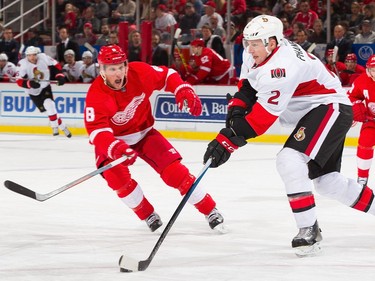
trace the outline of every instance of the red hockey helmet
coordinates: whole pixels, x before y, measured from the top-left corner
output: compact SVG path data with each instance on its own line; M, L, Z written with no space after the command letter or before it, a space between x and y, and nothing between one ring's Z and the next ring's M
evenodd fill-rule
M330 56L333 55L334 51L334 49L328 49L326 53L326 56Z
M127 57L125 53L121 48L120 46L116 45L109 45L101 47L101 48L98 55L98 60L99 64L105 64L103 65L110 64L117 64L124 63L127 59Z
M374 68L375 66L375 55L371 55L367 61L366 63L366 67L369 68Z
M199 38L194 40L189 44L192 46L201 47L205 47L205 43L203 39Z

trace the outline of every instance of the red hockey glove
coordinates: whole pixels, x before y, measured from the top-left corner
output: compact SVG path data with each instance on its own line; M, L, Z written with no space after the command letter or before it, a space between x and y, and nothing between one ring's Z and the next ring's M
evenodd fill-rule
M57 86L61 86L65 84L65 78L64 74L60 73L56 75L57 82Z
M120 140L115 140L109 145L108 150L108 155L111 159L115 160L125 155L129 158L122 163L127 166L133 165L136 160L137 156L137 153L127 145L124 141Z
M28 88L32 88L35 89L40 88L40 83L37 82L33 80L28 80L27 82L27 86Z
M177 104L180 110L182 110L185 105L186 102L187 104L187 108L190 114L194 116L198 116L201 114L202 110L202 106L201 102L199 98L196 94L193 88L188 84L183 84L178 87L177 88L175 92L175 96Z
M363 102L355 102L352 107L353 113L353 120L359 122L366 122L367 120L367 110Z
M206 152L204 156L204 164L211 156L212 160L210 167L215 168L225 163L229 159L231 154L240 147L244 146L247 143L244 137L240 136L235 136L231 129L227 128L223 128L214 140L209 143Z

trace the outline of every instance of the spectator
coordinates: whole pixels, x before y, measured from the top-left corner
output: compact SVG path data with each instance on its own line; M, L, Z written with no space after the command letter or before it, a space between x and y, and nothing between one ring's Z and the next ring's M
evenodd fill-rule
M361 13L361 8L360 4L356 1L353 1L351 4L351 13L347 15L347 19L349 27L349 29L355 32L357 34L360 28L360 24L362 23L364 16L362 12Z
M100 33L100 31L101 21L96 17L95 16L95 12L94 7L89 6L84 10L83 15L78 21L78 25L77 32L79 33L83 33L84 26L86 23L90 23L92 26L93 33L98 34L96 33Z
M281 17L280 19L283 24L283 31L284 37L290 40L292 39L293 35L293 30L290 24L290 23L286 17Z
M65 9L66 3L67 5L67 0L57 0L56 3L55 9L56 13L56 26L60 26L64 25Z
M64 75L67 82L82 82L81 75L81 69L83 65L83 61L76 61L75 58L75 53L73 50L69 49L64 52L64 58L66 63L64 65L62 70Z
M357 64L357 56L353 53L351 53L346 56L345 63L346 68L342 71L340 73L340 79L343 86L345 86L350 87L355 79L361 74L364 73L366 69L362 66Z
M57 60L60 64L62 67L65 63L64 56L65 51L69 49L74 51L75 55L75 60L77 61L81 59L80 53L79 51L79 47L78 43L73 40L70 39L68 30L66 27L62 27L58 30L59 34L60 42L57 43L56 50L56 58Z
M326 32L323 28L323 23L321 19L316 19L313 25L313 28L311 32L308 37L308 41L312 42L310 43L323 44L327 44L327 36Z
M136 31L134 31L129 34L129 41L128 56L128 60L129 62L136 61L142 61L141 52L141 37L140 32Z
M93 61L93 54L89 51L85 51L82 55L83 64L79 71L80 73L80 81L81 79L83 83L91 83L99 74L99 65Z
M215 35L219 36L222 42L225 42L226 36L226 31L223 27L218 25L218 18L215 14L211 16L210 21L210 25L212 32L213 35Z
M13 31L11 27L5 27L3 33L3 37L0 41L0 53L4 53L8 56L8 61L13 63L13 64L17 65L18 61L19 45L18 41L13 38Z
M37 47L44 46L44 42L42 38L40 37L39 33L36 29L32 28L33 29L29 29L27 33L27 38L28 38L24 43L26 49L29 46L35 46Z
M375 3L372 2L372 3L365 5L363 9L364 17L363 19L365 20L369 20L371 24L371 28L374 32L375 28Z
M160 45L160 34L158 31L154 31L152 35L152 53L151 64L154 65L159 66L163 65L168 67L169 65L169 58L167 50Z
M371 24L369 20L364 20L361 24L361 32L355 36L354 40L354 44L360 43L362 44L366 43L370 44L375 43L375 33L372 29L371 31Z
M128 21L129 23L133 23L135 19L136 5L136 3L132 0L120 0L120 2L117 8L112 13L108 21L109 24L117 24L122 21Z
M75 34L77 30L76 31L77 23L77 9L73 4L69 3L68 2L65 6L64 22L64 26L66 26L72 34Z
M198 24L201 17L198 13L196 13L194 6L192 3L188 2L185 6L185 13L181 18L179 24L180 29L181 27L181 35L185 38L184 41L191 41L192 36L191 35L191 29L196 29Z
M194 8L197 14L201 16L204 15L205 12L204 7L202 0L190 0L191 3L193 3ZM207 2L206 0L205 2Z
M246 8L247 10L246 1L244 0L230 0L231 4L230 19L235 22L239 25L242 26L246 24ZM224 18L227 18L227 1L224 1L224 2L221 9L217 8L218 13Z
M223 20L222 16L219 13L215 12L216 6L215 2L208 0L204 6L204 8L205 14L201 16L200 20L197 26L198 29L202 28L203 25L210 25L210 18L212 15L216 15L218 18L218 26L223 26L224 21Z
M223 58L211 49L206 47L203 39L196 39L191 42L191 54L194 58L196 63L199 70L195 74L191 74L187 77L186 81L193 85L205 83L218 85L219 84L229 85L231 76L234 75L234 70L231 64L228 60Z
M16 71L16 65L13 63L8 61L8 57L5 53L1 53L0 56L0 82L12 82L16 81L11 78L16 76L17 69Z
M223 58L227 58L226 57L225 51L222 39L217 35L213 35L213 31L209 25L203 25L202 30L201 28L202 32L203 39L205 43L205 47L209 48L213 50L217 53Z
M84 34L76 34L75 39L78 44L82 46L86 43L88 43L91 45L95 45L97 40L97 37L93 32L91 23L88 22L84 24L83 33Z
M307 40L308 36L306 30L304 29L297 31L296 42L296 43L300 45L305 51L308 51L312 44L312 43Z
M100 46L107 45L109 40L110 34L110 29L108 24L102 24L101 29L101 33L98 38L95 44Z
M352 41L348 39L347 40L344 36L346 32L345 27L339 24L334 27L334 39L330 42L327 44L326 49L333 49L336 45L338 48L338 57L337 61L344 62L347 54L352 52Z
M103 19L107 19L110 15L109 13L110 9L108 2L107 2L104 0L94 0L91 6L94 8L95 14L94 12L95 17L102 21Z
M154 22L154 27L162 33L166 32L169 33L177 26L177 23L175 19L172 14L168 13L167 7L163 4L159 4L155 10L156 18Z
M111 31L109 36L108 45L118 44L118 35L117 31Z
M305 28L303 24L299 22L295 22L292 26L292 31L293 31L291 36L288 39L292 41L296 41L297 39L297 34L299 30L304 30Z
M284 1L283 6L282 12L281 10L278 14L279 19L280 18L287 18L288 21L291 26L294 18L296 13L295 9L291 3L289 2L291 1Z
M309 0L301 0L299 6L299 12L297 12L293 20L292 19L292 24L299 22L303 24L306 30L307 29L311 29L313 28L313 24L318 17L317 13L310 9L310 7Z

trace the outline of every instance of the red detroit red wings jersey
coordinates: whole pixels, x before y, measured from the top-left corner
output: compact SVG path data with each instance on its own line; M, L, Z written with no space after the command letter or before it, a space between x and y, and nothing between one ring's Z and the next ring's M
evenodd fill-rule
M174 70L163 67L157 67L141 62L130 62L127 77L127 83L122 90L114 90L105 85L103 78L99 76L92 84L89 89L86 97L85 120L85 125L90 138L91 144L98 133L106 131L113 132L114 136L125 141L130 145L138 142L153 126L154 120L149 99L154 90L163 90L174 93L176 89L180 84L184 83L178 74Z
M203 80L208 75L215 80L219 80L229 71L231 66L229 61L223 58L213 50L209 48L203 48L201 56L194 58L199 66L199 70L197 74L195 74L199 80Z
M366 105L368 109L368 112L370 115L375 117L375 81L371 80L373 79L369 77L368 76L366 72L362 73L359 77L355 79L351 88L348 92L349 98L350 99L352 103L356 101L365 101Z

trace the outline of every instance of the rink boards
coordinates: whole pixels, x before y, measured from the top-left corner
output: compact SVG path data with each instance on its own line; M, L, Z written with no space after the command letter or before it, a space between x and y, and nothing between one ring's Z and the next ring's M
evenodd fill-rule
M199 117L190 116L186 111L180 111L177 106L173 95L162 91L156 91L151 99L153 114L156 120L155 127L161 131L166 137L180 139L207 140L214 138L219 130L224 126L227 109L226 93L234 94L237 88L234 86L194 86L202 101L203 111ZM0 132L36 134L51 134L51 128L49 127L48 118L35 107L29 97L24 93L22 88L13 83L0 83ZM73 83L59 87L53 84L52 89L54 94L57 110L59 115L71 129L73 135L86 135L83 119L85 102L85 96L90 84L78 83ZM258 142L275 143L283 142L290 133L291 128L283 128L277 121L264 135L253 140ZM346 144L350 146L356 146L360 125L356 125L349 131Z

